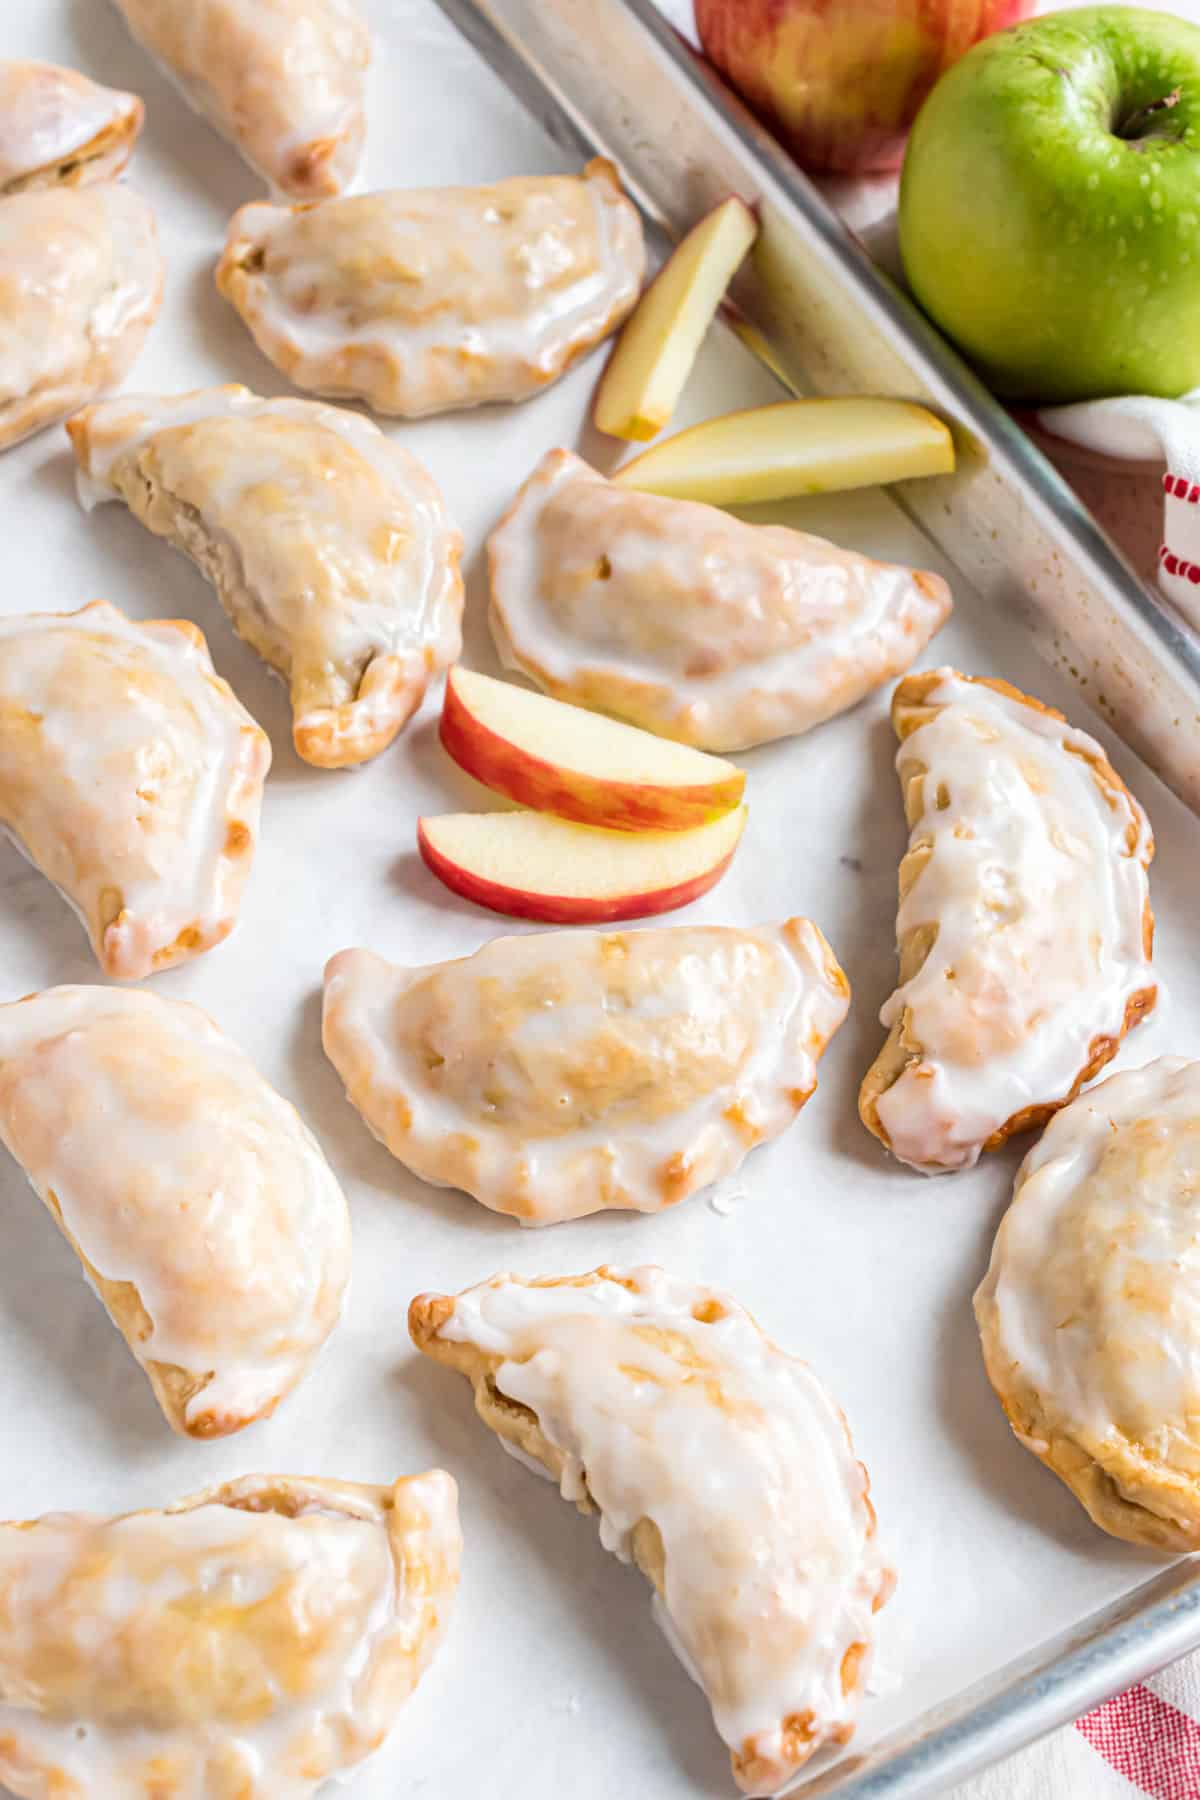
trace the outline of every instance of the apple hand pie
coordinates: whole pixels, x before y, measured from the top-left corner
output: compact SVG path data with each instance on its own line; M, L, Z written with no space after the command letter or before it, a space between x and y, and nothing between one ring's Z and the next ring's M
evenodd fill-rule
M61 986L0 1007L0 1135L79 1257L86 1275L145 1372L171 1428L197 1439L225 1435L268 1416L304 1375L338 1320L351 1265L347 1202L314 1137L291 1107L199 1008L140 990Z
M641 226L611 164L598 158L578 177L511 178L489 186L373 193L308 208L249 204L234 215L217 273L218 288L242 316L260 349L298 388L362 400L378 412L413 417L492 402L524 400L544 388L620 324L636 303L645 266Z
M187 101L239 150L243 158L274 188L308 201L340 193L356 179L365 142L365 84L371 53L370 34L354 0L113 0L135 38L175 82Z
M430 476L415 458L357 413L293 398L260 399L241 386L226 386L173 397L124 397L83 411L68 424L80 471L80 496L85 506L121 498L145 527L187 554L213 585L237 632L290 683L295 750L304 760L327 769L355 765L385 750L421 703L430 676L453 663L460 652L463 588L459 565L462 541Z
M35 866L55 884L82 919L101 967L110 977L135 980L207 951L231 932L253 856L270 742L214 670L202 634L188 621L134 622L99 600L76 613L0 617L0 825Z
M0 60L0 197L26 189L81 185L115 177L127 163L144 121L144 107L138 96L104 87L71 69L38 62Z
M501 659L553 695L699 748L724 753L805 731L854 705L885 680L909 667L951 612L950 590L940 576L883 564L789 527L750 525L708 505L639 493L610 483L570 451L552 450L542 459L489 539L491 627Z
M324 1047L369 1129L407 1168L434 1185L459 1187L491 1209L537 1226L608 1209L660 1211L737 1169L751 1149L785 1131L816 1087L816 1064L849 1009L849 986L821 932L800 917L773 928L680 927L629 932L561 931L494 939L470 957L426 967L396 968L364 949L341 952L325 969Z
M859 1105L864 1124L901 1160L926 1174L966 1167L1016 1133L1041 1124L1112 1058L1123 1035L1154 1007L1158 988L1150 962L1154 929L1146 874L1155 849L1148 822L1096 741L1009 684L941 669L910 676L896 690L891 714L900 743L897 764L911 836L899 877L900 984L881 1012L889 1038L863 1081Z
M327 1779L354 1768L383 1742L440 1644L457 1586L461 1553L455 1482L438 1469L377 1487L314 1478L251 1476L213 1487L164 1509L114 1517L58 1512L33 1521L0 1524L0 1784L24 1800L308 1800Z
M0 202L0 449L7 448L89 402L124 379L159 311L164 271L152 211L128 186L108 181L88 188L64 187L18 193Z
M706 1694L744 1793L774 1794L820 1747L850 1738L873 1654L874 1616L894 1584L878 1550L867 1473L855 1457L844 1417L807 1365L771 1344L747 1312L728 1296L645 1267L631 1272L602 1268L582 1277L533 1280L500 1274L458 1296L423 1294L410 1307L409 1327L417 1348L471 1380L478 1413L520 1461L546 1471L582 1512L599 1512L601 1542L624 1561L635 1561L654 1586L654 1613L672 1648Z
M1165 1057L1144 1068L1112 1076L1059 1111L1023 1164L975 1304L988 1374L1019 1441L1069 1486L1097 1525L1118 1538L1178 1554L1200 1550L1200 1063Z

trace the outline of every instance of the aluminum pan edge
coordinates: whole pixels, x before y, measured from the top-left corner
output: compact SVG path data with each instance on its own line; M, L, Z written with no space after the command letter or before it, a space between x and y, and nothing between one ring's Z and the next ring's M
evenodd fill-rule
M887 276L875 267L811 184L647 0L438 0L445 12L558 143L582 155L611 155L648 218L676 237L731 191L758 207L763 229L735 290L750 344L786 384L803 393L874 392L918 399L936 409L956 430L960 470L952 477L898 485L892 494L990 603L1016 609L1033 629L1040 649L1195 812L1200 813L1200 643L1160 605L1049 463Z
M990 1766L1195 1648L1200 1635L1200 1567L1194 1557L1179 1560L1128 1594L881 1739L861 1754L850 1753L787 1790L799 1800L912 1800L945 1795L951 1787Z

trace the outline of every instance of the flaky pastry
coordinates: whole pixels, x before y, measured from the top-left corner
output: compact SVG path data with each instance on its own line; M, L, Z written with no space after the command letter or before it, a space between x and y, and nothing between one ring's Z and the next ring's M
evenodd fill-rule
M1147 819L1096 741L1006 682L967 677L945 668L908 677L896 690L891 714L900 743L897 764L911 836L899 877L900 984L880 1014L889 1038L862 1083L859 1106L864 1123L900 1160L928 1173L967 1167L1013 1134L1042 1124L1111 1059L1123 1035L1154 1007L1158 987L1150 962L1154 929L1146 873L1155 849Z
M355 0L113 0L133 35L164 69L187 99L274 188L307 201L340 193L354 181L362 159L365 140L365 82L371 54L370 35Z
M747 524L713 506L645 494L611 484L570 451L552 450L526 481L489 540L490 624L501 659L553 695L702 749L730 752L805 731L856 704L883 681L907 668L951 612L950 590L940 576L884 564L788 527Z
M34 187L82 185L112 178L126 165L144 121L144 107L138 96L103 87L74 70L46 63L0 60L0 197Z
M254 852L270 748L267 738L213 668L204 638L194 624L179 620L136 622L101 600L73 613L0 617L0 826L79 913L101 967L111 977L135 980L199 954L223 940L232 929Z
M338 1321L351 1265L346 1200L316 1141L293 1109L199 1008L140 989L58 987L0 1007L0 1140L18 1162L78 1256L91 1284L145 1372L171 1428L192 1437L224 1436L268 1415L299 1382Z
M378 1487L291 1476L249 1476L199 1493L164 1509L109 1518L61 1511L33 1521L0 1524L0 1784L24 1800L308 1800L328 1778L352 1769L382 1743L439 1645L457 1587L461 1550L455 1483L438 1469Z
M786 1130L816 1087L816 1064L849 1008L849 986L826 940L808 920L758 928L684 927L605 932L564 930L495 939L469 957L428 967L398 968L366 950L342 951L325 970L324 1047L368 1127L402 1163L435 1185L460 1187L487 1206L531 1224L551 1223L605 1209L662 1210L739 1167L749 1150Z
M218 288L240 313L261 350L298 387L325 395L360 398L380 413L413 417L492 402L523 400L547 386L624 320L637 299L645 264L641 225L610 162L595 160L578 176L512 178L489 186L379 192L309 207L245 206L233 218L217 273Z
M124 379L158 313L162 295L163 267L151 208L129 187L111 181L84 188L65 186L16 193L0 203L0 449L8 447L89 402Z
M80 496L85 507L119 497L148 529L185 553L212 583L237 632L290 683L295 749L307 762L330 768L359 764L387 747L420 704L430 677L456 660L461 646L461 536L449 520L439 491L421 463L365 418L343 409L291 398L261 399L237 385L169 397L124 397L86 410L68 422L80 473Z
M582 1512L598 1511L604 1547L639 1566L655 1588L654 1612L673 1649L706 1694L741 1788L752 1796L774 1793L822 1746L849 1739L870 1668L876 1614L894 1582L878 1551L867 1473L855 1457L844 1417L806 1364L778 1349L731 1297L648 1268L626 1272L604 1267L581 1277L534 1280L503 1274L455 1296L423 1294L410 1306L409 1329L419 1349L472 1381L478 1414L522 1462L546 1472Z
M1141 1069L1119 1073L1086 1092L1057 1114L1023 1163L975 1303L987 1371L1019 1441L1066 1483L1098 1525L1118 1538L1174 1553L1200 1550L1200 1063L1164 1057Z

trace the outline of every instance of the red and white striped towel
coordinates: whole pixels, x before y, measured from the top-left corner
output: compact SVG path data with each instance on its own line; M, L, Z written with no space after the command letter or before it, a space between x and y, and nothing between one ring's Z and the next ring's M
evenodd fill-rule
M1200 392L1175 400L1127 397L1051 409L1039 414L1039 424L1054 437L1124 463L1165 463L1167 471L1163 478L1164 526L1158 557L1158 581L1163 594L1192 625L1200 630Z
M1132 1800L1149 1795L1155 1800L1200 1800L1200 1658L1197 1654L1105 1703L1082 1719L953 1791L947 1800Z

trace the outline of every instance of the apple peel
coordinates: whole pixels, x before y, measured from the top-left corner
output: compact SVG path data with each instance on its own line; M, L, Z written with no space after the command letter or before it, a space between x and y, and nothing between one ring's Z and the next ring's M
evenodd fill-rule
M487 787L526 807L580 823L629 833L690 830L722 816L741 803L746 774L734 764L610 718L458 666L448 676L439 733L444 748L457 764Z
M557 924L603 923L651 916L684 906L710 890L728 869L747 820L743 805L711 823L685 832L626 833L601 829L529 811L482 814L452 814L418 819L417 847L428 868L450 890L497 913Z

